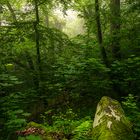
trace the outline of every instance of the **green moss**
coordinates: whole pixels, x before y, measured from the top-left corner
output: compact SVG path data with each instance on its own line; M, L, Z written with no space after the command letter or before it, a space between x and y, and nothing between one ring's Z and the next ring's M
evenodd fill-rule
M61 133L54 132L50 132L50 130L45 126L41 124L39 124L35 122L29 122L27 126L28 127L33 127L41 129L45 131L46 132L41 135L40 133L39 136L40 136L42 140L56 140L56 137L59 136L62 137L62 140L66 140L67 139L63 138L63 135L61 136ZM55 135L56 135L56 136L55 137Z
M97 108L97 112L95 118L96 119L93 131L93 140L134 140L134 135L132 131L130 122L127 119L124 114L124 112L119 102L108 97L103 97L100 101Z
M34 127L39 128L45 131L46 133L47 131L47 129L44 125L33 122L29 122L27 126L28 127Z
M10 64L5 64L6 69L9 71L15 70L14 69L14 65L9 63Z
M104 109L106 112L110 113L111 110L107 107L109 106L111 106L115 109L118 109L119 107L119 113L120 111L123 115L124 113L124 112L122 108L121 107L120 103L116 100L110 98L110 97L105 96L103 97L102 98L99 103L98 105L102 107L101 108L99 112L98 113L99 116Z
M41 136L42 140L54 140L49 134L47 127L44 126L44 125L36 123L37 122L29 122L27 126L28 127L33 127L41 129L45 131L46 132L42 135Z
M127 126L129 125L121 122L122 121L117 121L110 118L110 122L111 120L112 122L112 124L110 130L107 126L107 122L109 121L109 119L103 118L102 117L103 121L103 122L93 129L93 140L133 140L134 138L133 131L132 133L131 126ZM107 121L105 121L106 119Z

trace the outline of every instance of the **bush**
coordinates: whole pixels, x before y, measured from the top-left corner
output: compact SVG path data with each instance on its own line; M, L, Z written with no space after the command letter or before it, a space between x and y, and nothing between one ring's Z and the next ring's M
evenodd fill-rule
M134 133L136 134L137 139L140 139L140 108L138 107L137 98L137 97L131 94L130 94L126 97L124 97L124 101L122 103L125 110L126 114L127 115L129 120L132 122L133 126Z
M51 126L47 124L47 122L44 123L44 125L48 134L51 135L52 138L57 138L55 137L62 139L80 140L90 140L91 136L92 122L91 118L89 117L87 117L79 119L76 114L71 110L73 109L68 109L64 114L60 113L61 114L55 115L53 117L53 124ZM43 116L44 120L45 122L45 116ZM47 121L47 118L46 119Z

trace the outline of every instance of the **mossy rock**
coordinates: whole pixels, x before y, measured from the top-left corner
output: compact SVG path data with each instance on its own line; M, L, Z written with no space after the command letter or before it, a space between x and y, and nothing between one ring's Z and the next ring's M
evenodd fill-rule
M117 100L112 99L109 97L104 96L100 101L98 104L94 120L93 127L93 140L135 140L134 135L132 131L132 126L131 124L126 117L122 108L120 104Z
M37 136L40 136L41 140L56 140L60 139L63 140L67 140L64 135L63 133L57 132L52 132L47 128L48 127L41 124L39 124L35 122L29 122L27 126L27 128L33 127L41 129L45 132L44 133Z

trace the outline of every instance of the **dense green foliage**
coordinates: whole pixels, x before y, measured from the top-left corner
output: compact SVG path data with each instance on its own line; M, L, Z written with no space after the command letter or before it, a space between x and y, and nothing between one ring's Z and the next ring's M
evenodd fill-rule
M131 121L133 126L136 139L140 139L140 106L139 102L140 90L140 30L140 18L139 14L140 10L140 0L122 0L119 5L112 6L109 0L105 1L89 0L20 0L0 0L0 88L0 140L22 140L26 139L31 140L38 140L42 139L55 140L88 140L92 139L92 123L97 104L101 97L105 95L112 97L120 101L124 106L126 114ZM69 9L76 11L78 16L84 23L83 27L79 27L83 34L76 35L72 37L63 32L65 26L65 22L53 13L57 8L62 10L65 17ZM16 133L19 131L21 132L30 127L36 127L45 131L45 134L36 133L38 134L22 135ZM116 6L118 11L116 13Z

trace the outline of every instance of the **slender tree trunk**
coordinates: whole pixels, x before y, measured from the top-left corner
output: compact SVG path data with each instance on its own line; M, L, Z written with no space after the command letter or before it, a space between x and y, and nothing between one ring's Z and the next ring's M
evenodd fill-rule
M35 8L36 20L34 24L35 34L36 46L37 60L38 68L40 72L41 70L41 61L40 48L39 35L38 27L39 23L39 15L38 6L38 2L37 1L39 0L35 0Z
M97 0L95 0L95 11L96 17L97 31L97 35L98 41L100 48L102 57L104 64L108 67L109 66L106 53L105 49L103 45L103 38L101 24L100 16L99 5L99 1Z
M39 82L38 75L37 75L33 61L29 53L27 52L29 51L25 51L25 55L28 63L29 69L31 71L32 75L32 79L36 90L40 89L39 88Z
M111 47L114 61L115 60L121 60L120 44L120 30L121 26L120 28L121 23L120 10L120 0L110 0L110 11L111 15L110 18L111 16L110 22L110 26L111 42ZM113 86L114 92L115 90L119 98L120 94L122 96L124 94L123 91L122 91L120 86L117 86L119 85L113 82ZM111 76L112 81L116 80L116 76L115 78L113 74Z
M38 0L34 0L35 8L35 17L36 19L34 23L35 39L36 47L35 45L36 49L36 53L37 59L36 58L37 64L37 68L38 74L37 79L38 77L38 87L37 91L38 93L38 97L37 102L35 102L32 112L32 117L29 119L33 120L38 121L40 117L40 114L44 111L45 107L44 108L45 104L44 99L42 97L44 96L42 96L44 93L44 89L41 83L42 81L42 72L41 61L40 46L40 39L39 28L38 30L40 20L39 17L38 2Z
M37 60L36 58L38 72L38 76L39 84L38 82L39 88L38 86L38 91L40 91L40 87L41 75L42 68L41 67L41 61L40 48L40 44L39 39L40 41L38 26L40 21L39 18L38 4L38 0L33 1L35 2L35 17L36 19L34 23L35 36L36 48L36 52Z
M112 53L115 60L119 60L121 59L120 46L120 0L110 0L110 10L111 14L110 25L111 39L111 43Z

